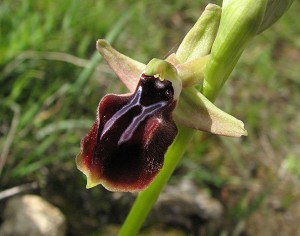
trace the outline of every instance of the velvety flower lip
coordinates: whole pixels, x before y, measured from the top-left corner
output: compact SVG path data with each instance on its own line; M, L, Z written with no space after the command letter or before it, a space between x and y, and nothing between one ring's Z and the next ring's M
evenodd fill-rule
M103 97L99 104L97 114L97 119L90 131L83 139L81 145L81 152L76 158L76 162L79 169L87 175L88 179L87 187L89 188L99 184L112 191L140 191L149 185L162 167L165 153L168 147L173 141L177 133L177 129L171 114L175 107L176 103L174 99L174 90L170 81L142 74L140 80L134 93L130 95L120 95L110 94Z

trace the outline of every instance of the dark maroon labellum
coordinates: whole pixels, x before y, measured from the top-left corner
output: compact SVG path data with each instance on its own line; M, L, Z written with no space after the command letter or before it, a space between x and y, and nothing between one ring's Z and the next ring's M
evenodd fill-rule
M97 120L88 134L82 141L82 151L78 158L77 163L89 172L88 176L95 185L100 183L110 190L119 191L140 191L149 185L162 167L165 153L170 144L172 143L177 133L177 129L172 117L172 111L174 110L176 103L173 98L174 92L171 81L165 80L161 80L152 76L147 76L143 74L133 95L116 95L110 94L105 96L100 102L98 109Z

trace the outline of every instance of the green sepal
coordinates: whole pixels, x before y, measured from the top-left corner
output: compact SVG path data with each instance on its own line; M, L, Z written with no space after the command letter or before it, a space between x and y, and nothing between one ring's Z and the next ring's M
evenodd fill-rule
M122 54L114 49L108 42L102 39L101 39L99 40L98 40L96 45L97 49L115 73L121 80L125 85L131 92L134 92L139 81L140 76L143 70L145 69L146 65L135 60Z
M218 108L198 91L195 88L191 87L183 90L175 110L173 113L173 117L176 122L181 125L187 127L212 133L220 135L234 137L247 136L247 132L244 126L243 122L228 114Z

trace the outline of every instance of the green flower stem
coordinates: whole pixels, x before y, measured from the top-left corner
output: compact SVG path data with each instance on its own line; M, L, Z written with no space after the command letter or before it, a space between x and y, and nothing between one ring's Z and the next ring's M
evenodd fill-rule
M139 194L136 200L119 233L119 236L133 236L137 234L142 225L149 213L169 179L176 167L180 161L194 133L193 129L180 128L175 140L168 150L165 156L165 161L164 165L162 169L156 178L150 186L145 190Z

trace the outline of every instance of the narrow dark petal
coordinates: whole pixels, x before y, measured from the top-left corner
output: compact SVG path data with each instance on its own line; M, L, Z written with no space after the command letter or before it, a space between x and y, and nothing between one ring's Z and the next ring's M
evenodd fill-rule
M107 189L115 191L139 191L148 186L157 174L163 165L164 155L168 147L173 141L177 133L177 129L172 117L172 112L175 107L175 102L173 98L174 92L171 82L166 80L162 81L160 79L149 76L142 75L134 94L130 95L106 95L100 102L98 109L97 120L88 134L82 141L82 150L77 159L77 165L88 177L88 188L102 183Z

